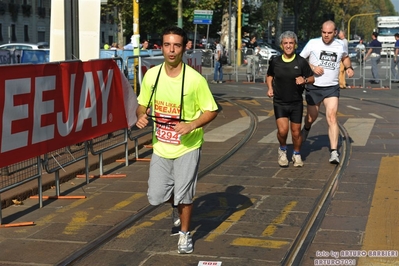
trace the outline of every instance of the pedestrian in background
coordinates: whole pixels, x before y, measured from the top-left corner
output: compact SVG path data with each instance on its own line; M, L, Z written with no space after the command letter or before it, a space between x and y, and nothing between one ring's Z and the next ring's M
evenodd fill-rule
M174 25L165 29L162 35L162 51L164 58L163 63L149 69L143 78L141 89L138 99L139 106L136 111L137 117L136 125L140 128L147 126L149 117L155 122L153 138L153 153L150 165L147 196L151 205L159 205L167 202L172 205L172 219L174 227L180 226L178 246L178 253L193 253L193 243L190 231L191 216L193 207L193 199L195 194L199 164L204 132L202 127L213 120L217 115L218 107L209 88L207 81L199 72L182 62L187 42L187 36L184 30Z
M314 82L313 73L307 61L303 58L295 53L298 41L297 35L291 31L286 31L281 34L280 39L280 45L284 53L271 61L268 69L266 78L268 89L267 94L269 98L273 97L273 103L277 129L277 136L280 146L278 150L278 164L283 167L288 166L289 162L287 158L287 139L290 127L292 136L293 148L292 160L294 167L302 167L303 163L300 152L302 142L301 131L301 127L303 112L303 99L302 95L306 84L310 84Z
M307 59L315 75L315 83L307 85L306 90L307 113L305 119L302 131L302 141L305 141L314 122L317 119L321 103L325 105L327 122L329 127L328 132L330 143L330 157L329 162L333 164L339 164L338 142L339 132L337 117L340 91L338 81L340 62L344 63L346 73L350 79L354 73L348 53L340 41L335 38L337 31L334 21L327 21L323 23L321 31L321 38L315 38L310 40L299 55Z
M142 43L141 48L141 50L147 50L149 46L149 41L148 40L144 40Z
M221 59L224 52L224 48L223 47L220 43L219 39L216 39L215 42L216 48L214 56L214 79L210 82L215 84L218 83L223 83L223 67Z
M364 60L365 60L369 57L370 57L372 66L371 65L371 70L373 78L373 80L369 80L371 84L378 84L380 83L378 69L378 65L380 62L381 55L382 43L377 40L378 34L377 32L373 32L371 36L372 40L369 44L370 49L369 47L367 54L365 56Z
M204 49L208 48L207 47L207 43L208 41L205 35L204 35L201 40L201 43Z
M359 63L362 63L365 55L365 52L366 48L364 44L362 39L360 39L358 44L356 45L355 50L357 53L357 59Z
M253 67L259 60L258 53L259 55L260 48L257 43L256 38L257 37L253 35L252 37L251 35L250 41L246 43L246 54L247 66L246 70L247 78L248 81L250 81L255 77L252 77L254 73L254 71Z
M391 66L391 72L392 74L391 79L393 83L399 83L399 43L399 32L394 35L396 41L394 47L394 51Z
M189 51L193 49L193 41L190 39L188 39L185 49L187 51Z
M340 64L339 77L339 85L340 89L346 89L347 85L346 84L345 69L344 65L341 60ZM348 41L345 36L345 31L343 30L339 30L338 37L342 42L345 47L344 47L347 51L348 49Z

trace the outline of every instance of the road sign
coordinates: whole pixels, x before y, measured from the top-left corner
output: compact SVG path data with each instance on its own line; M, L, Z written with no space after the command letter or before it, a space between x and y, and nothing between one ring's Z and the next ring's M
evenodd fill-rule
M212 10L194 10L194 18L193 23L196 24L212 24L212 20L213 12Z
M211 10L194 10L194 15L199 14L207 15L211 15L211 16L213 15L213 11Z

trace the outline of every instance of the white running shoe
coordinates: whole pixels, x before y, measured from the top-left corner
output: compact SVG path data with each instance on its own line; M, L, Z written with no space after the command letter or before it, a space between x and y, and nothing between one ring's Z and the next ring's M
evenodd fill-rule
M294 154L292 157L292 159L294 167L302 167L304 165L300 154Z
M191 232L184 233L180 231L179 232L178 251L179 254L188 254L193 252L193 244L192 237L190 233Z
M332 164L338 164L340 163L339 156L338 152L336 151L332 151L330 155L329 163L330 162Z
M287 151L284 151L279 148L278 151L278 164L282 167L288 166L289 163L287 157Z

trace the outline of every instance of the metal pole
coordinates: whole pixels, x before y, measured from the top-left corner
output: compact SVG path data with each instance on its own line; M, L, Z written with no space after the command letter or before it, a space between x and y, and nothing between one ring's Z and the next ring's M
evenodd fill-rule
M139 0L133 0L133 35L135 39L137 35L139 35ZM137 70L139 65L138 58L134 58L134 70L133 68L134 77L133 81L134 91L137 96L138 92L138 88L137 84L138 80L139 80L137 76L139 73ZM133 47L134 51L133 55L139 55L140 51L140 48L138 43L137 47Z
M358 14L354 15L349 19L348 24L348 35L347 35L349 40L351 39L350 34L350 23L352 19L359 16L363 16L374 15L379 14L379 12L374 12L376 13L370 13Z
M239 66L241 65L241 46L242 40L241 41L242 32L241 34L242 20L242 0L238 0L237 7L237 60L236 65Z
M229 0L229 25L228 42L228 65L231 66L232 47L231 40L231 25L232 9L232 4L231 0Z
M183 28L182 17L182 9L183 7L182 0L179 0L178 3L178 27ZM195 49L195 45L194 43L194 47Z

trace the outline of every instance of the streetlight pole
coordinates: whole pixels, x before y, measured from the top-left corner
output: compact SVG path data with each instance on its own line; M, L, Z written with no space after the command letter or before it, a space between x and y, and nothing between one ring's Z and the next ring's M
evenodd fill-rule
M366 16L379 14L379 12L375 12L373 13L366 13L353 15L349 20L348 23L348 37L350 40L350 23L353 18L360 16Z
M232 15L232 5L231 0L229 0L229 17L228 40L228 55L229 55L228 60L228 64L230 67L231 63L232 53L231 34L231 25L232 19L231 21Z
M236 46L237 52L237 58L236 65L239 66L241 65L241 58L242 56L241 51L241 47L242 39L241 41L242 32L241 34L242 20L242 10L241 12L242 6L242 0L238 0L237 3L237 48Z

